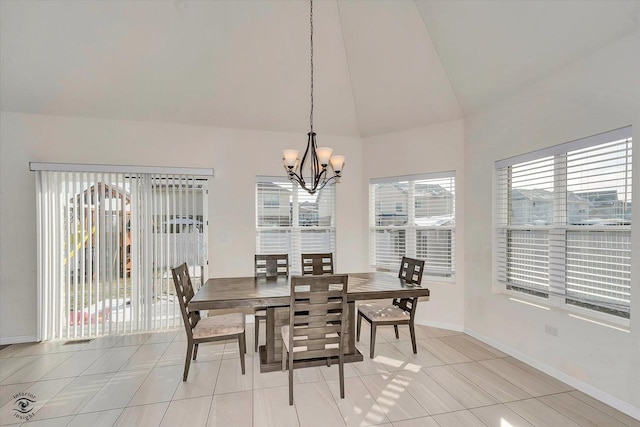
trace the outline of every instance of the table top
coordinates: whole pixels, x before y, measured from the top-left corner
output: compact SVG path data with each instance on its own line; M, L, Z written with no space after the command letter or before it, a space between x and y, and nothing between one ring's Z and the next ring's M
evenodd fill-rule
M251 277L219 278L208 279L204 286L200 288L189 304L191 309L199 310L245 307L286 306L290 301L290 278L284 277L266 279ZM376 272L368 273L348 273L348 301L379 299L387 299L399 297L429 297L429 289L424 287L406 283L392 274Z

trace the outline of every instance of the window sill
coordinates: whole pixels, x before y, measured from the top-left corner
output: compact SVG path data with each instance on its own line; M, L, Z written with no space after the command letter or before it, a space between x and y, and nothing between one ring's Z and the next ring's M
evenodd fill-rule
M630 332L630 319L626 319L563 303L554 303L554 301L561 301L561 298L544 298L506 289L501 289L494 293L509 299L512 302L524 304L543 310L556 312L572 318L585 321L628 333Z

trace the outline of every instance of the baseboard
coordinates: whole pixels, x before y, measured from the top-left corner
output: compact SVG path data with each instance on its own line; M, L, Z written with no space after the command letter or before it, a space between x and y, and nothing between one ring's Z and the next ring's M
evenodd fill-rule
M640 420L640 409L589 384L583 382L563 372L538 361L512 348L467 328L463 331L473 337L488 344L505 353L547 374L604 403L636 419Z
M4 337L0 337L0 345L6 345L22 343L36 342L38 338L34 335L28 335L30 336L26 336Z
M415 323L421 325L444 329L460 332L464 332L464 329L462 325L453 324L437 322L429 321L425 321L416 319Z

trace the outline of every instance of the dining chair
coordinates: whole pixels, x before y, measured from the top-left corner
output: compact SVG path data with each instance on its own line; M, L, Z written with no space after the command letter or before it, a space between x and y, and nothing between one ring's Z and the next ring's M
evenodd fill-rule
M308 276L295 276L291 277L290 308L289 324L281 327L282 341L282 370L288 369L289 391L289 404L293 406L293 377L294 361L303 361L307 359L326 359L327 366L331 364L332 358L338 358L340 385L340 396L344 399L344 347L346 343L347 291L348 275L340 275Z
M414 323L418 297L412 298L394 298L391 305L369 303L358 305L358 311L356 341L360 340L361 323L363 318L369 323L371 328L370 343L370 358L374 357L376 330L377 326L393 325L395 333L396 339L399 339L398 325L408 325L410 332L413 350L414 355L417 351ZM424 267L424 260L420 260L404 257L403 256L399 272L398 277L409 284L421 285L422 278Z
M308 253L301 255L302 271L302 275L311 275L334 274L333 259L333 253Z
M289 261L288 254L282 254L260 255L256 254L254 260L255 277L275 278L279 276L283 276L288 277L289 273ZM255 351L258 352L259 336L259 329L260 321L266 321L266 307L256 307L254 310L255 336Z
M189 303L195 295L186 262L178 267L172 269L173 278L178 298L187 337L187 349L183 381L187 380L192 354L195 361L200 343L238 338L241 368L243 376L245 372L245 355L246 351L245 320L243 313L234 313L204 317L201 317L199 311L190 310Z

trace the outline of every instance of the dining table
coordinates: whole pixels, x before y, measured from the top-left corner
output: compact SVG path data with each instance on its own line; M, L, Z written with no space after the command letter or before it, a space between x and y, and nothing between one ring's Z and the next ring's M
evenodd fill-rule
M259 348L260 372L280 371L282 365L281 360L282 339L280 332L281 327L289 323L290 277L282 276L271 278L248 276L245 277L209 278L189 302L189 308L193 310L246 309L259 307L266 308L266 343ZM392 274L384 272L368 272L364 273L348 273L347 300L347 331L345 335L345 343L344 362L362 361L363 357L355 345L356 301L420 297L430 297L429 289L420 285L408 283ZM296 367L318 366L328 363L325 359L296 361Z

